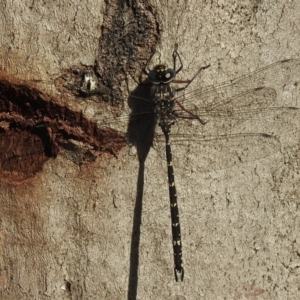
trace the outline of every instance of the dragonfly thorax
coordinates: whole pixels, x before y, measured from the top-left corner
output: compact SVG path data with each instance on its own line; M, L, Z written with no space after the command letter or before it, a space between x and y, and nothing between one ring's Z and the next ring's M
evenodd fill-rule
M157 121L160 127L168 127L175 124L176 119L174 113L174 104L175 106L174 100L170 99L156 99L154 103L154 109L157 117Z
M159 64L154 67L152 71L151 69L148 74L148 79L154 84L167 84L174 80L176 74L174 70L175 69L170 68L165 64Z
M156 115L158 123L161 126L172 125L175 123L174 108L175 104L175 100L174 100L176 92L174 88L170 84L166 83L154 84L153 85L151 89L152 98L154 99L154 111Z

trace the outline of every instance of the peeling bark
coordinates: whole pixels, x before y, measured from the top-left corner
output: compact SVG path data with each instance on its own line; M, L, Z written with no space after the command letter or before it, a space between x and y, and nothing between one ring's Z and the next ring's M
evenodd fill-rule
M123 136L116 131L109 128L99 129L96 123L88 120L79 112L74 111L67 107L59 104L54 100L35 89L28 86L5 80L3 78L0 82L0 117L2 126L1 139L0 172L3 178L12 182L16 181L19 182L30 178L36 174L36 172L41 171L44 163L50 157L55 158L59 151L59 146L66 146L74 140L83 144L81 148L87 148L82 155L82 162L94 153L105 152L115 155L125 146L126 142Z

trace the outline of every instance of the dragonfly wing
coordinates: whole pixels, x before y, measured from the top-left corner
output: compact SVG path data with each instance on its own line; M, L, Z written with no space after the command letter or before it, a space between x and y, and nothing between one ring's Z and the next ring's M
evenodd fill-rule
M246 111L252 114L266 108L274 106L279 107L284 106L282 91L284 84L288 83L292 85L296 84L298 79L298 71L300 67L300 60L288 60L281 61L265 67L247 75L222 83L217 86L210 86L203 88L199 88L185 94L177 97L177 101L181 102L187 109L192 109L204 118L206 116L224 116L239 114Z
M181 110L176 110L176 115L180 118L187 119L191 119L196 118L193 116L197 116L205 122L209 122L218 119L223 121L218 124L223 124L226 119L231 127L236 125L240 123L241 121L249 119L252 116L262 112L270 107L273 102L274 104L276 97L276 93L274 89L268 88L257 88L257 89L238 94L231 98L228 98L221 101L217 101L210 105L206 107L202 107L198 108L196 105L184 107L193 114L188 114Z
M280 151L280 143L278 139L270 135L259 133L250 133L248 134L239 134L212 136L184 135L184 136L176 135L172 137L171 142L172 149L174 160L174 165L179 168L185 168L190 165L190 169L196 170L201 173L208 172L215 170L223 170L254 161L265 158L279 151ZM163 136L158 135L156 141L155 147L160 154L160 156L164 156L164 141Z

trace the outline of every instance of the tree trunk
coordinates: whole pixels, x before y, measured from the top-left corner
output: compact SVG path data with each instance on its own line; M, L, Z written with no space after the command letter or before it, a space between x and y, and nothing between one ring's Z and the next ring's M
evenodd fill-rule
M300 39L299 34L300 4L293 2L243 1L169 1L165 0L139 1L103 1L99 0L46 3L2 3L1 33L0 114L0 144L1 258L0 291L1 299L264 299L296 299L299 292L299 163L299 60ZM128 123L132 110L145 111L148 86L136 87L148 62L150 66L166 62L172 67L172 54L176 43L183 62L183 69L175 79L191 79L200 68L208 65L181 95L185 93L183 105L192 99L194 105L211 107L214 117L202 109L205 126L195 120L178 120L171 131L171 138L182 236L185 277L183 282L175 283L172 248L166 162L160 128L153 133L153 120ZM216 91L211 88L223 82L227 82ZM231 82L236 78L249 73L248 77ZM264 67L268 67L258 73L250 73ZM156 139L151 148L153 134Z

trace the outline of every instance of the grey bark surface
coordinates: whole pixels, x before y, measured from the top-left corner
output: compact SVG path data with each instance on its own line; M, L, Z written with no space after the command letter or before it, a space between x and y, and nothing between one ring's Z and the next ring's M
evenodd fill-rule
M29 180L20 184L0 182L1 223L0 234L0 294L2 299L134 299L156 299L297 299L299 294L300 261L299 164L299 113L297 109L271 109L250 117L247 121L219 133L263 133L275 136L277 142L259 145L260 139L248 141L242 153L221 143L201 148L192 141L173 146L175 173L182 231L185 280L177 284L174 279L169 202L167 184L167 170L163 146L155 145L150 151L145 163L142 219L140 227L138 278L130 278L132 233L139 167L139 161L134 147L128 146L115 156L106 154L101 155L93 162L81 164L75 163L72 154L62 151L44 164L42 171ZM216 84L235 78L284 59L299 59L300 39L300 4L294 1L183 1L151 0L160 17L160 41L152 63L165 62L172 63L171 55L176 42L184 63L184 70L179 74L182 79L190 78L202 65L212 65L195 79L189 90ZM103 14L108 4L100 1L57 1L53 4L2 3L0 26L1 38L0 69L15 78L26 81L41 79L51 83L35 83L36 87L66 105L82 112L84 116L100 124L105 119L113 127L112 110L107 104L92 101L76 100L74 96L58 91L52 80L61 75L62 71L75 65L93 65L98 50ZM276 89L276 107L300 107L297 68L283 76L269 74L267 84ZM188 128L193 134L196 130L205 135L216 134L213 121L204 126L198 124L189 128L178 124L174 132ZM132 90L136 87L135 80L129 77L123 85L125 105L123 115L128 115L126 87ZM136 280L137 291L133 291L135 285L130 280ZM116 128L125 132L127 128Z

